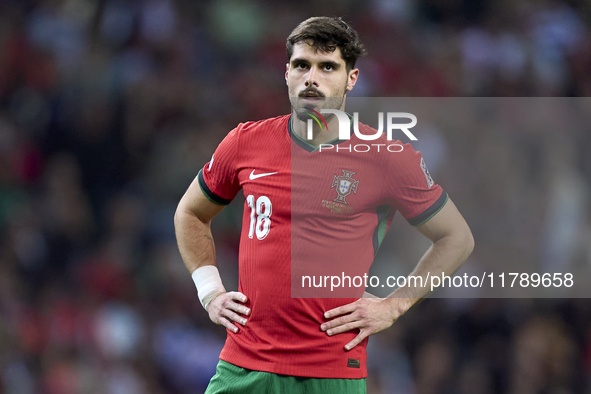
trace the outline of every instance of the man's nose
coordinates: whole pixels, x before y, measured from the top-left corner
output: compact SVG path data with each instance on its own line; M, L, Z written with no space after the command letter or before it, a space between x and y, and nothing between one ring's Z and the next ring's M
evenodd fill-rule
M308 87L315 86L313 87L318 87L317 77L317 73L315 67L311 67L308 73L307 78L305 82L305 86Z

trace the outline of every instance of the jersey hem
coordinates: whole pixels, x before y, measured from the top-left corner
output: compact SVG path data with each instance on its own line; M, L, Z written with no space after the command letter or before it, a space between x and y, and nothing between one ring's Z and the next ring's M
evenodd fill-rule
M353 371L349 374L343 374L341 369L309 367L311 368L302 368L257 360L256 362L249 362L249 360L241 360L237 362L236 360L231 360L224 355L220 355L219 359L239 367L255 371L266 372L282 375L295 376L310 378L348 379L363 379L367 377L367 369L365 368L359 370ZM314 371L312 373L308 371Z

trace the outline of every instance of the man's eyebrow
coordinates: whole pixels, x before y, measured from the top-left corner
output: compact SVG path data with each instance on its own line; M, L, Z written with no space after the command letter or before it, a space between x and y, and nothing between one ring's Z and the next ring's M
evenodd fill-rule
M341 65L340 63L332 61L323 61L325 62L320 62L321 65L329 65L336 69L340 67Z
M310 62L306 59L302 58L295 58L291 60L290 63L308 63Z

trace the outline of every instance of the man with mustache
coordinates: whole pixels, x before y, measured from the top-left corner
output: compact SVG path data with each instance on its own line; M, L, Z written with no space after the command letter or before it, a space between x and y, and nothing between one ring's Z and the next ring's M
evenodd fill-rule
M454 272L473 250L473 240L469 227L445 192L431 180L420 154L405 143L403 152L369 158L318 151L318 146L331 142L345 148L355 141L338 141L338 119L327 115L325 128L316 125L311 139L307 138L307 125L312 113L327 109L344 110L347 92L353 89L360 74L354 63L364 52L357 33L340 18L316 17L302 22L287 38L288 61L285 76L292 107L292 114L255 122L242 123L227 135L181 199L175 217L177 240L182 257L195 282L200 300L213 322L225 326L229 333L215 374L205 393L365 393L367 337L388 328L427 293L421 289L402 287L385 299L346 295L340 298L292 298L294 272L308 266L324 269L347 260L358 273L367 271L396 210L433 243L416 266L413 275L423 276ZM246 195L239 255L239 291L226 292L216 267L215 249L210 229L211 220L242 190ZM335 185L341 192L335 200Z

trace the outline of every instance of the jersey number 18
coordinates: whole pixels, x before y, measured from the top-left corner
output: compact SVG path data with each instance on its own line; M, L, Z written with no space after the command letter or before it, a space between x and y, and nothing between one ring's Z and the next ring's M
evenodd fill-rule
M261 196L257 199L255 205L255 198L253 195L249 195L246 199L247 203L251 210L249 233L249 238L253 238L255 232L258 239L261 240L267 236L270 230L272 209L272 205L270 199L265 196ZM255 212L256 214L256 221L255 218Z

